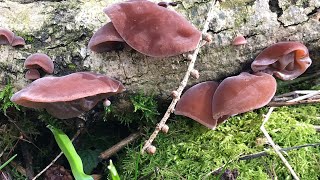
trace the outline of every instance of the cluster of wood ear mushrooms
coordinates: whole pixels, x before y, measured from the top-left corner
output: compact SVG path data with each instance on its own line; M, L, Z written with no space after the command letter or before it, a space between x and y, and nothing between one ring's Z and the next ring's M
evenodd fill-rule
M122 49L126 44L139 52L152 57L167 57L176 55L193 50L196 48L201 38L201 32L199 31L181 15L174 11L167 8L169 6L175 6L175 3L162 3L157 4L146 0L131 0L124 2L118 3L108 6L104 10L111 20L97 31L90 40L88 46L92 51L99 52L104 52ZM76 117L93 108L99 101L104 100L103 104L108 107L111 103L107 98L110 96L124 91L125 87L118 81L107 76L90 72L79 72L60 77L44 77L40 78L39 70L48 74L53 73L54 67L53 61L46 55L39 52L28 57L23 65L27 68L26 78L34 81L25 88L19 91L12 96L11 101L23 106L38 109L45 109L50 114L59 119L67 119ZM167 132L169 127L165 126L162 131ZM10 38L7 42L11 43ZM2 37L0 34L0 41Z
M10 45L14 47L19 46L23 46L25 45L25 41L22 37L18 36L15 35L11 30L4 28L0 28L0 45Z
M174 111L176 115L182 115L190 118L198 122L211 129L215 129L220 124L226 121L228 117L263 107L269 103L273 97L276 91L277 85L276 81L273 75L282 80L291 80L296 78L306 71L312 62L309 56L308 48L299 42L289 42L279 42L272 45L262 51L251 64L252 73L244 72L236 76L229 77L225 79L220 83L212 81L202 82L188 89L182 96L176 106ZM235 42L244 42L242 38L236 38L233 43L235 46Z

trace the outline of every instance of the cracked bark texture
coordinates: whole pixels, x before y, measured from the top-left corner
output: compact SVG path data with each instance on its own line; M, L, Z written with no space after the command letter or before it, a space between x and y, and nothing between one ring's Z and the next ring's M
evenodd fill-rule
M148 57L127 48L123 51L98 54L87 49L87 45L90 38L95 31L110 19L101 10L108 5L121 0L69 0L65 1L57 0L48 1L32 0L0 0L0 27L8 28L26 39L27 45L22 48L15 48L8 46L0 46L0 77L2 81L0 87L4 86L9 78L16 88L20 89L29 83L24 77L25 70L23 66L24 61L30 54L38 52L47 53L54 61L55 67L54 76L60 76L79 71L92 71L108 75L122 81L129 92L142 91L155 94L165 98L178 86L187 68L188 62L184 55L161 59ZM236 74L249 68L250 64L259 52L268 46L276 42L290 40L301 41L309 48L311 57L315 63L320 60L320 0L225 0L217 3L214 8L214 18L210 25L209 33L213 34L213 43L209 46L202 49L195 66L202 74L198 80L190 79L189 85L208 80L217 80ZM179 1L179 5L175 9L182 14L201 30L209 7L209 0L190 0L188 1ZM242 34L247 38L248 44L236 47L231 45L231 41L238 34Z

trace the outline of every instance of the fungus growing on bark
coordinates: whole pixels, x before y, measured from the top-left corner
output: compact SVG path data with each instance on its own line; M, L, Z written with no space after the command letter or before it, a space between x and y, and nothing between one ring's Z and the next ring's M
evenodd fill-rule
M174 11L168 9L146 0L141 1L128 1L111 5L104 9L104 12L108 15L117 31L127 44L139 52L154 57L165 57L172 56L187 52L195 49L201 38L201 32L199 31L183 17Z
M38 70L36 69L30 69L26 72L25 77L26 79L31 80L39 79L40 78L40 74Z
M52 61L50 57L49 58L46 54L40 53L36 53L31 55L25 60L24 65L24 67L28 69L36 69L40 68L45 71L45 72L50 74L53 73L54 67L53 61Z
M103 26L96 32L94 34L90 40L88 46L92 51L99 52L105 52L114 50L118 50L122 49L125 43L121 36L119 34L114 27L111 21Z
M15 47L16 46L24 46L26 44L24 39L23 38L19 36L15 36L13 39L12 43L10 44Z
M233 39L232 45L236 46L246 44L247 42L247 41L244 36L240 35L239 35Z
M55 117L61 119L66 119L76 117L91 109L101 100L105 99L114 94L122 92L125 90L124 86L118 81L104 75L87 72L80 72L61 77L46 77L35 80L30 85L16 93L12 96L11 101L23 106L33 108L40 109L44 108L49 113Z
M217 82L211 81L206 81L208 82L203 82L196 85L187 90L182 96L180 100L178 102L175 108L175 112L173 112L177 115L182 115L190 118L194 120L211 129L215 129L215 127L225 121L228 117L228 116L221 117L217 118L213 118L212 113L212 99L216 90L217 89L219 85Z
M11 45L15 36L13 32L9 30L4 28L0 28L0 45Z
M212 113L214 119L218 119L225 116L230 116L242 113L256 109L264 106L270 102L276 91L277 86L276 81L273 76L262 72L251 74L244 72L237 76L229 77L222 81L216 90L213 96L212 103Z
M309 53L307 47L299 42L280 42L270 46L261 52L252 63L251 67L254 72L259 72L259 71L268 73L273 74L280 79L285 80L290 80L294 79L306 71L307 68L311 65L312 61L309 56Z

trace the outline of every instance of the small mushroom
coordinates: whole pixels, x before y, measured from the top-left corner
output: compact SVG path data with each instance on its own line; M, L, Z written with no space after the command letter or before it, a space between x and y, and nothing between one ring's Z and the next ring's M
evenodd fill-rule
M25 77L26 79L31 80L35 80L40 78L40 74L38 70L36 69L30 69L26 72Z
M162 128L161 129L162 132L166 134L167 134L169 130L169 126L165 124L164 124Z
M111 101L107 99L106 99L103 101L103 105L106 107L110 106L111 105Z
M239 35L233 39L232 45L236 46L246 44L247 42L247 41L244 36L240 35Z
M244 72L237 76L229 77L223 80L217 88L213 96L212 103L212 110L213 118L216 119L226 116L230 116L242 113L256 109L264 106L270 102L276 91L277 86L276 81L273 76L262 72L251 74Z
M111 21L100 28L92 37L89 42L88 46L91 50L99 53L101 52L105 52L115 50L119 50L123 49L125 43L124 41L114 27Z
M107 98L112 95L122 92L125 90L124 86L118 81L104 75L88 72L78 72L66 76L58 77L46 77L35 80L25 88L16 93L11 97L11 101L23 106L33 108L40 109L44 108L49 113L55 117L61 119L66 119L76 117L93 108L99 101Z
M152 155L155 154L156 150L156 147L152 145L151 145L146 149L147 153L148 153Z
M203 82L196 85L187 90L182 96L175 108L175 112L173 112L177 115L182 115L190 118L194 120L211 129L215 129L217 125L225 121L228 117L228 116L221 117L217 118L213 118L212 113L212 99L215 92L219 85L217 82L211 81L206 81L208 82Z
M16 46L24 46L26 44L24 39L23 38L19 36L15 36L11 44L11 45L15 47Z
M197 47L201 37L201 32L198 30L182 16L174 11L160 6L155 3L144 0L142 1L128 1L114 4L104 9L104 12L108 15L117 31L127 44L139 52L152 57L167 57L176 55L193 50Z
M311 65L312 61L309 56L309 53L307 47L299 42L279 42L272 45L262 51L251 64L251 67L254 72L259 72L259 71L268 73L273 74L280 79L285 80L290 80L294 79L299 76L306 71L307 68Z
M52 74L54 69L54 65L53 62L50 57L49 58L46 54L40 53L36 53L31 55L25 60L24 65L24 67L28 69L36 69L40 68L44 70L47 73Z
M0 45L11 45L11 43L12 43L15 36L13 32L9 30L4 28L0 28Z

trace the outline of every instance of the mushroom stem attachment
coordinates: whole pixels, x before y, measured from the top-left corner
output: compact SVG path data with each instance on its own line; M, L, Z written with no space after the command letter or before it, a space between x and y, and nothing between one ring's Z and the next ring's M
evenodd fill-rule
M155 154L156 150L156 147L152 145L151 145L146 149L147 153L152 154L152 155Z
M200 75L198 70L194 69L190 72L190 74L191 76L196 79L199 79Z

